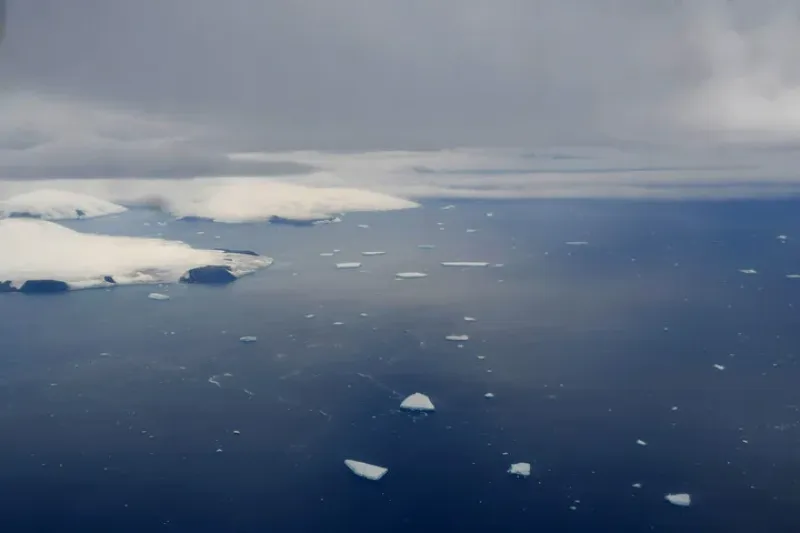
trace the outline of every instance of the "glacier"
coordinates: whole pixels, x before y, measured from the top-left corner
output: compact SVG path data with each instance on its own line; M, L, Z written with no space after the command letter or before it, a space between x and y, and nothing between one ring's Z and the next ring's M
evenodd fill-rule
M273 261L268 257L250 253L239 253L220 250L195 249L183 242L152 238L113 236L77 232L54 222L25 218L0 219L0 292L59 292L67 290L108 287L119 285L172 283L182 281L190 283L215 283L231 281L271 265Z
M89 218L112 215L125 212L127 208L109 201L84 194L53 189L38 189L33 191L16 195L0 201L0 218L17 217L28 217L46 220L59 220Z

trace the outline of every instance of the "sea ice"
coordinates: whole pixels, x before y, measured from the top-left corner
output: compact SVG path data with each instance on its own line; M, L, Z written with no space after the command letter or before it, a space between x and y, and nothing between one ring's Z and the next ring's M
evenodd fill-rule
M465 315L464 320L468 322L473 322L477 320L476 318L468 316L466 316Z
M395 275L397 279L417 279L427 277L427 274L420 272L400 272Z
M427 250L436 248L436 246L431 244L421 244L417 246L420 249L425 249Z
M642 484L637 482L632 484L632 488L634 488L638 489L642 488Z
M347 467L356 475L367 479L375 481L379 480L388 472L387 468L374 465L350 459L343 461Z
M420 393L414 393L404 399L400 406L403 409L417 411L434 411L435 407L427 395Z
M360 255L369 257L372 256L379 256L384 255L387 253L384 251L365 251L360 253L362 254Z
M515 475L521 477L528 477L530 474L531 465L529 463L521 462L512 464L507 471L510 474Z
M473 262L458 261L454 262L442 262L440 266L449 267L488 267L490 263L486 262Z
M336 266L337 269L356 269L361 267L361 263L357 262L346 262L342 263L337 263Z
M584 246L589 244L589 242L587 241L569 241L565 243L566 245L577 246Z
M255 336L241 336L239 340L244 343L252 343L257 341L257 337Z
M639 438L636 442L637 445L643 446L647 446L647 442L644 441L640 439Z
M687 507L691 505L691 496L686 493L677 493L675 494L669 494L665 495L665 499L670 503L674 505L683 507Z
M318 254L322 257L330 257L334 256L334 253L330 252L325 252Z
M800 274L790 274L786 275L786 278L791 279L800 279Z
M161 301L169 300L170 296L165 294L159 293L151 293L147 295L149 299Z
M489 392L484 395L485 398L490 399L494 398L496 396L493 393Z
M753 274L757 274L757 271L753 269L740 269L739 271L740 273L752 275Z
M714 364L713 367L718 370L721 371L725 370L725 366L720 364Z
M447 337L444 338L449 341L460 342L466 341L469 340L469 336L465 334L453 334L445 336Z
M37 218L45 220L56 220L90 218L121 213L126 211L126 207L89 195L52 189L37 189L33 191L13 196L0 202L0 218L15 216L23 216Z
M369 229L370 226L366 224L359 224L358 227L362 229Z
M466 233L474 233L478 231L477 229L471 229L471 228L466 230Z

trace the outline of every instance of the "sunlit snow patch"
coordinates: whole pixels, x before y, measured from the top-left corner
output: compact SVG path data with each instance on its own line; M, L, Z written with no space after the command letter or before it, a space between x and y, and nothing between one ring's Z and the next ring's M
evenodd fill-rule
M445 336L447 337L444 338L449 341L459 342L463 342L469 340L469 336L465 334L453 334Z
M379 480L388 472L387 468L374 465L350 459L343 461L347 467L356 475L360 477L375 481Z
M512 464L507 471L510 474L515 475L521 477L528 477L530 474L531 465L529 463L521 462Z
M337 263L336 266L337 269L356 269L361 267L361 263L357 262L346 262L342 263Z
M426 394L418 393L414 393L404 399L400 406L403 409L417 411L434 411L435 409L434 405Z
M163 301L169 300L170 296L165 294L159 293L150 293L149 295L148 293L148 298L152 300Z
M50 292L133 284L154 284L184 281L190 283L217 283L228 282L272 264L272 259L262 256L216 250L195 249L182 242L151 238L111 236L83 233L72 230L53 222L39 220L11 218L0 220L0 292Z
M126 207L92 196L66 191L50 189L39 189L18 195L0 201L0 218L11 217L27 217L48 220L55 220L89 218L116 214L126 211Z
M401 273L396 273L395 277L398 279L418 279L422 278L427 277L427 274L420 272L399 272Z
M365 251L360 253L362 254L360 255L369 257L372 256L379 256L384 255L387 253L384 251Z
M669 494L665 495L665 499L670 503L674 505L683 507L687 507L691 505L691 495L684 493L678 493L676 494Z
M490 263L486 262L470 262L459 261L455 262L442 262L440 266L449 267L488 267Z

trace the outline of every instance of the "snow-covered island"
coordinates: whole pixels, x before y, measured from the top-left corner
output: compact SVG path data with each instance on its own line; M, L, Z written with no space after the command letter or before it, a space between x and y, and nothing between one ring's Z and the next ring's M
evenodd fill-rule
M227 283L271 265L273 259L250 252L196 249L183 242L152 238L110 236L77 232L53 222L24 218L0 219L0 292L16 292L29 293L60 292L78 289L112 287L118 285L174 283L180 281L188 283Z
M0 218L22 217L49 220L60 220L90 218L118 214L127 211L125 207L106 200L79 193L50 189L40 189L14 196L0 202Z

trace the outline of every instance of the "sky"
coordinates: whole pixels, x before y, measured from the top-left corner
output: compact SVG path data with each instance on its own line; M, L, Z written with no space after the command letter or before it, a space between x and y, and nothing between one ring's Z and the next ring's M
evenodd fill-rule
M7 0L7 28L0 55L0 170L11 178L104 175L207 175L299 170L291 165L266 168L264 162L229 161L222 153L270 150L446 149L455 147L626 146L650 145L668 147L734 142L795 148L800 130L800 3L771 0L442 0L435 2L416 0L268 0Z

